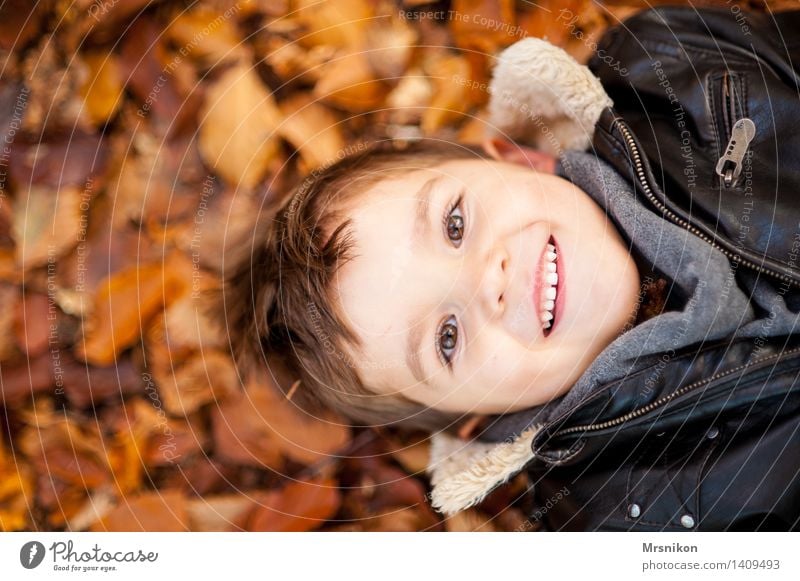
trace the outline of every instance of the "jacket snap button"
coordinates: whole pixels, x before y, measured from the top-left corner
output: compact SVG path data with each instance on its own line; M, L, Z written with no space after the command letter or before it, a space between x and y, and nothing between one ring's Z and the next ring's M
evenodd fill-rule
M719 429L715 426L711 428L710 428L706 435L707 439L715 439L719 434Z
M694 527L695 523L694 519L691 515L687 514L686 514L681 517L680 522L682 526L686 528L690 528Z
M634 518L638 518L640 516L641 512L641 507L637 504L634 504L630 505L628 513L630 517Z

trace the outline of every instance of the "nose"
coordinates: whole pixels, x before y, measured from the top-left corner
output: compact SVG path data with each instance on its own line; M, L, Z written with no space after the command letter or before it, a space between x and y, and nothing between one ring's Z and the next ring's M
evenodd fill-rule
M477 289L475 298L480 304L481 308L488 319L503 315L508 300L509 262L509 255L504 245L498 244L488 251L479 265L474 270L476 278L472 288Z

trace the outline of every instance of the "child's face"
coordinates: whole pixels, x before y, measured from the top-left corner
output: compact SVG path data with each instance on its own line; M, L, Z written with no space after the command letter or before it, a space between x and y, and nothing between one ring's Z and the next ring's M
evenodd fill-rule
M509 163L483 160L455 160L376 183L346 214L352 218L356 257L340 268L333 288L349 323L364 342L365 358L351 354L365 383L380 394L402 393L408 398L446 412L504 413L541 404L567 391L602 349L618 336L635 311L640 276L624 243L605 213L588 195L565 179ZM442 217L462 194L461 201L443 224ZM556 246L555 259L547 253L550 241ZM555 318L546 322L548 310Z

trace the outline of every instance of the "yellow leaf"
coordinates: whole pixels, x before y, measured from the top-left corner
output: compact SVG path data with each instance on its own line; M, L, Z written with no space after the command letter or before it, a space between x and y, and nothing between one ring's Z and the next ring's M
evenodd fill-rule
M275 131L280 119L280 113L274 103L272 96L268 93L251 67L239 65L224 73L209 89L206 95L204 108L200 115L201 123L199 143L199 150L206 163L211 167L231 185L253 188L265 173L270 161L278 151L277 135Z
M285 118L279 129L281 135L295 147L300 153L308 171L312 170L336 159L338 154L343 151L345 145L338 118L328 109L307 95L297 94L289 99L280 106Z
M92 124L100 125L109 119L117 110L121 104L124 89L118 59L114 54L103 52L90 52L83 53L82 57L89 69L89 74L81 89L81 94L84 99L84 105Z

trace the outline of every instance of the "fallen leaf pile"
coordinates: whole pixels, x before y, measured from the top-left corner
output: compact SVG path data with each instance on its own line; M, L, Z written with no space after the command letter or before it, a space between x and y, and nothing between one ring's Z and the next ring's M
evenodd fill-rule
M519 530L524 527L524 474L493 493L480 506L446 520L428 504L427 435L351 428L335 415L311 419L280 396L275 381L294 381L281 371L243 380L231 357L224 332L204 316L198 301L203 290L217 288L227 251L247 244L257 218L278 205L292 184L316 168L334 160L350 145L401 135L422 135L474 143L481 141L488 93L479 86L488 82L494 54L527 35L546 38L585 62L602 30L648 3L629 1L394 0L211 0L198 2L74 0L6 0L0 9L0 484L0 530L294 531L315 530ZM576 15L568 27L564 21L562 9Z

